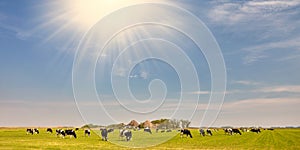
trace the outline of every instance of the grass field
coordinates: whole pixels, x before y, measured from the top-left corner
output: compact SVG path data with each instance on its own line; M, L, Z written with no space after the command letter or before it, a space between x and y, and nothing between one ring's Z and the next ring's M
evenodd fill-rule
M67 137L65 138L58 138L55 133L51 134L46 133L44 129L40 129L40 135L27 135L24 128L2 128L0 131L0 150L7 149L129 149L116 144L124 145L132 147L133 146L138 147L148 143L155 143L166 140L169 137L176 135L169 140L153 147L149 147L146 149L300 149L300 129L276 129L273 131L263 130L261 134L251 133L243 133L243 135L225 135L223 131L213 132L213 136L200 137L198 130L191 130L194 137L192 138L182 138L174 131L170 133L154 133L151 135L142 131L133 131L133 137L132 141L128 142L123 141L118 138L118 131L116 131L112 134L109 135L109 140L114 143L102 141L93 131L91 137L85 137L82 130L77 131L78 138L76 139Z

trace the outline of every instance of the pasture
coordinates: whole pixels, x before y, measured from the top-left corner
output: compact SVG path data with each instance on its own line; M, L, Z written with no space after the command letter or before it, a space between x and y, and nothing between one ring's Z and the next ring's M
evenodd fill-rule
M119 130L109 134L109 141L112 141L113 143L101 140L101 137L97 136L95 132L92 132L90 137L85 137L82 129L76 132L78 137L77 139L68 137L63 139L56 136L56 133L47 133L45 128L40 128L40 134L28 135L26 133L26 128L0 128L0 149L127 149L129 148L118 146L117 144L121 145L139 147L145 144L154 143L158 141L165 140L170 137L172 137L171 139L161 144L151 147L146 148L149 149L300 149L300 129L275 129L274 131L264 130L258 134L250 132L242 132L242 135L225 135L223 130L213 131L213 136L206 136L204 137L200 136L199 131L195 129L190 129L194 138L180 138L179 132L175 131L168 133L160 133L153 132L153 134L146 133L142 131L132 131L133 135L132 141L126 142L118 138Z

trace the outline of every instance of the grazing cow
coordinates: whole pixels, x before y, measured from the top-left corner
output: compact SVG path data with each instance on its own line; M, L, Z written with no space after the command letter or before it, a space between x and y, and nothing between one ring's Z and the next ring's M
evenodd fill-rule
M107 133L114 132L114 129L113 128L109 128L107 131L109 132Z
M172 132L172 130L171 129L167 129L166 132Z
M202 129L199 130L200 134L200 135L205 136L205 131Z
M39 130L37 128L29 129L29 128L26 130L27 134L32 134L33 136L34 133L39 134Z
M150 128L146 128L145 127L144 132L148 132L148 133L152 134L151 129Z
M53 130L51 128L47 128L46 132L51 133L53 133Z
M207 134L208 135L212 136L212 131L209 129L206 130Z
M241 136L241 133L239 129L232 129L232 133L240 134Z
M126 141L130 141L132 137L132 132L129 130L122 130L121 128L120 132L120 136L121 138L125 137Z
M275 129L273 128L269 128L266 130L270 130L273 131Z
M33 131L34 133L39 134L39 130L36 128L34 128Z
M32 134L33 136L34 131L33 133L33 129L31 129L27 128L26 133L28 134Z
M223 129L225 133L225 134L232 135L232 129L230 128L226 128L224 129Z
M85 129L87 130L84 130L84 135L86 136L87 134L89 138L91 133L89 129Z
M104 128L103 130L102 128L100 129L101 131L102 140L107 141L108 137L108 133L107 129Z
M182 129L180 130L181 134L181 136L182 138L184 134L185 135L188 137L189 135L191 139L192 138L192 134L191 134L190 130L186 129Z
M65 135L66 135L64 130L60 129L56 129L56 132L57 136L62 136L64 139Z
M70 137L73 136L75 138L77 138L77 136L75 132L75 130L69 129L70 130L65 130L65 134L68 135L70 135Z
M63 138L67 135L70 135L70 139L73 135L74 138L77 138L77 136L74 130L69 130L71 129L67 130L58 129L56 130L57 136L62 136Z
M79 129L80 128L75 128L75 131L78 131Z
M253 128L249 131L254 132L256 132L257 134L262 131L258 128Z

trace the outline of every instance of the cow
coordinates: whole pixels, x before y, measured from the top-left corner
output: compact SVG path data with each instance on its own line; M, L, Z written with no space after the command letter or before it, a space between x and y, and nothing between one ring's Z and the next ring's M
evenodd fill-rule
M254 132L256 132L257 134L262 131L258 128L253 128L249 131Z
M152 134L151 129L150 128L146 128L145 127L144 132L148 132L148 133Z
M207 135L213 136L212 135L212 131L209 129L206 130Z
M199 130L200 134L200 135L205 136L205 131L202 129Z
M242 134L239 129L232 129L232 133L230 134L234 133L242 135Z
M75 132L75 130L69 129L67 130L65 130L65 134L68 135L70 135L70 137L73 136L75 138L77 138L77 136Z
M36 128L32 128L34 129L27 128L26 132L28 133L26 134L32 134L33 136L34 133L39 134L39 130Z
M190 130L186 129L182 129L180 130L181 134L181 136L182 138L184 134L185 135L188 137L189 135L191 139L192 138L192 134L191 134Z
M130 141L132 138L132 132L129 130L125 130L121 129L120 132L120 137L123 138L124 136L126 141Z
M87 130L84 130L84 135L86 136L87 134L89 138L91 134L91 133L89 129L85 129Z
M56 137L61 136L65 137L65 133L64 130L60 129L56 129L56 134L58 136Z
M33 131L34 133L39 134L39 130L36 128L34 128Z
M102 140L107 141L108 137L108 133L107 129L103 128L100 129L101 132Z
M166 132L172 132L172 130L171 129L167 129Z
M51 133L53 133L53 130L51 128L47 128L46 132Z
M33 129L31 129L27 128L26 133L28 134L32 134L33 136L34 131L33 133Z
M62 136L63 138L67 135L70 135L70 139L73 135L74 138L77 138L77 136L74 130L70 129L66 130L58 129L56 130L57 136Z
M232 135L232 129L230 128L226 128L224 129L223 129L225 133L225 134Z
M57 137L60 136L62 136L64 139L65 135L66 135L64 130L60 129L56 129L56 133Z

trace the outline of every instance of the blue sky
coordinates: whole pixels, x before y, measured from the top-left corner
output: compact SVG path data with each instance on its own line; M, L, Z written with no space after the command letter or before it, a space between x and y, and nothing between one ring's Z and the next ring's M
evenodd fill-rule
M188 118L194 113L191 119L193 126L199 126L208 103L212 81L210 69L204 53L186 36L177 31L159 26L147 26L131 28L119 34L107 47L102 55L85 53L85 45L81 46L80 41L93 25L102 18L118 8L142 2L140 1L102 2L90 1L89 5L81 1L19 1L1 0L0 5L0 67L1 71L0 80L0 126L51 126L70 125L79 126L86 123L107 124L119 122L128 122L132 119L142 121L164 117L172 117L180 119ZM212 33L219 45L223 56L226 68L226 91L223 106L217 119L213 125L218 126L228 125L237 126L274 126L299 125L300 69L300 2L296 0L260 1L196 1L156 1L188 10L203 22ZM173 64L185 64L188 74L193 69L184 58L180 58L181 53L172 52L176 47L157 39L162 39L175 43L180 46L195 68L199 80L200 90L194 90L195 86L191 80L185 80L187 85L182 88L180 82L180 77L172 65L156 59L146 60L136 64L127 77L128 69L138 59L150 55L163 57L167 60L175 60ZM82 93L81 97L77 97L80 113L75 103L72 82L73 59L78 57L85 63L97 57L95 72L95 89L85 88L85 71L75 76L79 81L80 88L74 90ZM146 101L153 93L150 105L139 105L126 96L126 90L122 89L125 85L121 84L115 88L121 96L121 103L133 110L142 111L153 110L160 102L161 96L165 96L164 104L155 112L148 114L137 114L124 109L116 99L111 82L111 76L116 83L129 82L130 89L135 98L141 101ZM179 19L185 15L176 11L173 18L165 18L166 22L177 20L178 24L183 24L189 27L189 31L195 32L199 29ZM117 25L130 20L129 18L116 20L110 24L105 24L108 33ZM182 93L184 99L180 109L173 115ZM121 48L128 47L127 51L122 54L113 71L113 64L122 53ZM218 105L212 103L209 111L218 111ZM130 46L135 40L151 38ZM99 100L91 95L96 91ZM147 12L152 10L145 10L145 15L141 18L147 18ZM157 12L158 16L167 12L167 11ZM83 53L85 57L80 58L78 54ZM95 31L95 34L106 34ZM104 108L100 106L99 101L103 104ZM199 106L194 110L198 102ZM85 40L89 38L88 33Z

